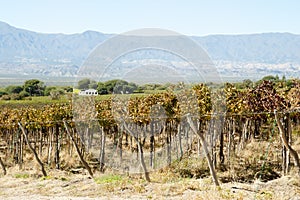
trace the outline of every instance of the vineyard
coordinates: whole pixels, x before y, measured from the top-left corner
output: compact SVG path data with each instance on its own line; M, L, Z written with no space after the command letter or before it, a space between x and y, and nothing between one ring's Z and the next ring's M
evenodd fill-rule
M292 170L299 172L299 159L297 151L299 146L300 117L299 113L300 103L300 82L296 80L287 86L283 83L276 84L271 81L263 81L254 87L247 87L239 90L232 84L227 83L223 88L214 89L204 84L195 85L191 90L169 90L161 93L137 96L112 96L108 99L99 101L90 96L86 97L74 96L72 101L68 103L57 103L41 105L25 105L16 107L1 105L0 118L0 163L5 175L7 168L17 165L21 168L30 159L36 160L40 167L43 175L47 176L47 169L75 170L77 168L86 168L91 177L95 171L105 172L108 168L118 169L122 172L144 173L146 181L151 181L149 172L169 167L182 177L203 177L216 174L223 174L215 179L215 183L235 181L271 180L287 174ZM71 158L76 158L78 162L70 162ZM188 163L184 167L182 163Z

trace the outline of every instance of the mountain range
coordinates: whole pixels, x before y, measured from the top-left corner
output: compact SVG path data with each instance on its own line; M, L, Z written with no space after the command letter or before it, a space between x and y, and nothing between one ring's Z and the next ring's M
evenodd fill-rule
M114 35L93 31L87 31L82 33L72 34L51 34L39 33L14 27L4 22L0 22L0 76L11 75L61 76L64 77L74 77L81 65L95 47L101 43ZM300 68L300 35L288 33L260 33L262 34L229 35L189 36L195 41L205 50L216 65L221 75L225 77L239 77L241 78L254 77L272 74L292 76L298 76ZM245 71L249 72L247 75Z

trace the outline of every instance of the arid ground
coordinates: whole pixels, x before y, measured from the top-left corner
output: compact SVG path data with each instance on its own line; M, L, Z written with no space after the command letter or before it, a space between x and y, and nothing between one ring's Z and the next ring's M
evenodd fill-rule
M211 178L194 179L195 178L175 178L172 173L167 171L161 172L155 172L150 175L152 182L148 183L139 175L117 175L96 173L94 178L89 177L84 170L79 174L74 174L69 172L56 170L50 170L47 177L39 176L37 171L20 170L15 167L10 167L6 176L1 173L0 180L0 199L15 200L36 200L40 199L44 200L49 199L59 200L100 199L192 199L276 199L280 200L287 199L300 199L300 177L289 175L267 182L261 182L257 180L252 183L240 183L236 182L222 183L220 187L215 187Z

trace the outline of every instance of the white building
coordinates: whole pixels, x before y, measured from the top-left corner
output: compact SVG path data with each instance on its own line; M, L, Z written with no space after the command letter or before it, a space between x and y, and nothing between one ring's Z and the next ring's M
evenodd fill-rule
M81 90L79 93L79 95L98 95L98 91L94 89L89 89L87 90Z

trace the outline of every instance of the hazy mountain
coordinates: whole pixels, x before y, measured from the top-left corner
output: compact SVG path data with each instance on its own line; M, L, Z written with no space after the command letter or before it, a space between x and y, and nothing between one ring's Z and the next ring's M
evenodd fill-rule
M0 22L0 74L27 74L57 76L71 76L75 75L79 67L92 50L100 43L113 35L92 31L87 31L82 33L66 35L67 34L50 34L38 33L13 27L4 22ZM243 65L254 68L252 71L255 75L258 69L264 71L263 66L266 64L269 68L265 70L266 73L285 73L286 66L291 67L290 73L298 72L300 68L300 35L296 35L288 33L264 33L262 34L236 35L213 35L202 37L193 36L191 38L198 42L208 53L214 62L217 63L220 72L226 75L232 75L237 76L243 72ZM279 66L274 69L271 66Z
M198 41L207 52L211 55L212 59L217 60L222 60L244 62L259 62L273 64L289 62L300 63L300 35L296 35L288 33L264 33L260 34L240 35L214 35L203 37L193 37L194 40Z
M14 58L22 58L33 59L50 60L55 62L55 60L65 60L69 61L73 64L80 64L82 61L95 46L106 39L110 35L108 35L93 31L87 31L83 33L79 34L73 34L69 35L61 34L43 34L25 30L16 28L0 21L0 60L3 61L14 62Z

